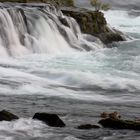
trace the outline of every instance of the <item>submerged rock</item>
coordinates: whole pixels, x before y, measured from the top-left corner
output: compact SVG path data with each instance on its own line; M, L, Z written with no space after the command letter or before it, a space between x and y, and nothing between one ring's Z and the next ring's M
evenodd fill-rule
M0 111L0 121L10 121L14 120L19 119L18 116L15 115L5 110L1 110L3 111Z
M128 120L124 120L118 119L106 118L108 119L103 119L98 122L100 124L104 127L108 128L119 129L127 129L136 130L140 130L140 122L132 121Z
M41 121L45 123L49 126L56 127L65 127L65 123L58 117L59 116L55 114L41 113L35 113L35 116L34 114L33 119L36 119Z
M85 124L83 125L81 125L76 128L81 129L88 130L91 129L97 129L101 127L97 125Z

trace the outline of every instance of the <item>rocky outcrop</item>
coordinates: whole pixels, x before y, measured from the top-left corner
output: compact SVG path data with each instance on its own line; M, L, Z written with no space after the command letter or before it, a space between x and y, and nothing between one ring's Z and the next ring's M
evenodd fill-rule
M50 3L55 5L56 4L60 6L73 6L74 5L74 1L72 0L0 0L0 2L12 2L25 3L35 2L36 3Z
M103 17L103 13L99 12L95 12L84 9L76 8L63 8L62 11L65 15L73 17L77 21L81 28L82 32L86 33L95 34L104 33L108 31L109 30L107 26L105 25L107 24L105 18Z
M80 129L87 130L93 129L97 129L101 127L97 125L85 124L83 125L81 125L76 128Z
M1 110L3 111L0 111L0 121L10 121L14 120L19 119L18 116L15 115L5 110Z
M36 113L33 117L33 119L36 119L41 121L45 123L49 126L56 127L65 127L65 123L55 114L41 113Z
M86 9L72 8L61 8L62 12L66 15L72 17L77 21L80 26L82 32L84 33L93 35L100 38L100 39L103 43L107 44L111 43L115 41L124 41L125 39L122 33L114 29L110 29L107 25L106 19L104 18L104 14L102 12L98 12L92 11Z
M136 130L140 130L140 122L132 121L128 120L124 120L118 119L106 118L108 119L103 119L99 121L99 125L100 123L103 127L117 129L127 129Z

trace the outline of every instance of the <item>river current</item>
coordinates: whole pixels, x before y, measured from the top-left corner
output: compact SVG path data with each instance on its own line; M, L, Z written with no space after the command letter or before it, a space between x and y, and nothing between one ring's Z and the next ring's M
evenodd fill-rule
M4 32L4 36L8 40L4 41L2 34L0 37L0 82L0 109L6 109L16 114L22 118L12 122L0 122L0 140L83 140L140 140L140 133L136 131L106 129L102 128L85 131L75 129L78 125L86 123L91 123L95 124L99 121L101 112L105 111L109 112L114 111L119 111L124 119L140 119L140 114L139 110L140 104L140 32L140 16L139 11L110 10L104 13L110 27L118 29L131 37L133 39L123 42L114 43L113 48L104 48L102 43L98 41L94 42L88 41L80 31L78 25L74 30L72 24L77 25L72 19L67 19L69 24L71 25L71 29L65 28L63 29L69 33L68 41L62 36L57 29L64 26L58 24L57 27L55 21L57 21L54 11L47 17L39 10L32 15L30 12L33 8L28 8L24 10L29 26L30 34L27 32L22 20L21 16L15 16L11 10L8 14L6 10L1 9L0 21L2 24L0 30ZM56 113L63 119L67 126L66 128L51 128L38 121L34 121L31 119L34 114L34 112L43 112ZM23 44L19 38L21 31L26 36ZM91 48L90 52L85 51L82 47L83 44L87 45ZM14 26L14 21L9 20L11 17L19 21L18 27ZM79 34L79 40L76 39L75 35ZM10 47L8 49L4 47L6 46ZM47 13L48 9L44 11ZM20 31L17 29L23 29ZM35 16L35 18L30 17Z

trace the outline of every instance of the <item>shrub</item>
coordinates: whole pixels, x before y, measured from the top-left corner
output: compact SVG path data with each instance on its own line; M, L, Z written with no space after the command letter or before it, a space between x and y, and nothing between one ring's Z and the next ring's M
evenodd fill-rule
M91 5L95 7L95 11L99 11L102 10L106 11L110 9L110 5L106 3L103 3L99 0L90 0Z

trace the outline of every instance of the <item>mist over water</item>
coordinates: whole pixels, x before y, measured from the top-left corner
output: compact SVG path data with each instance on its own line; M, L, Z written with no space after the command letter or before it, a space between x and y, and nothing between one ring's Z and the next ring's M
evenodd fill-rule
M0 76L0 109L7 109L21 117L18 121L8 122L0 122L0 140L32 140L78 140L82 139L89 140L97 139L116 140L122 139L126 140L131 139L140 139L139 132L123 130L123 131L103 129L87 131L80 131L75 128L77 125L85 123L91 123L95 124L99 118L99 114L104 111L118 111L126 118L132 119L139 118L140 83L139 79L140 79L140 27L140 16L138 15L130 14L130 11L122 10L124 11L112 10L105 12L105 16L107 19L109 25L124 32L126 34L131 36L134 40L123 42L114 43L115 48L104 48L104 45L96 38L89 35L82 34L77 23L74 19L65 16L59 11L52 7L46 6L42 9L32 6L24 7L19 5L15 7L11 7L10 5L2 5L0 11ZM40 122L31 120L32 115L38 111L42 111L56 113L64 120L67 125L67 127L63 129L58 129L49 127ZM68 22L69 27L62 25L60 18L64 18ZM86 48L90 48L91 51L87 51Z

